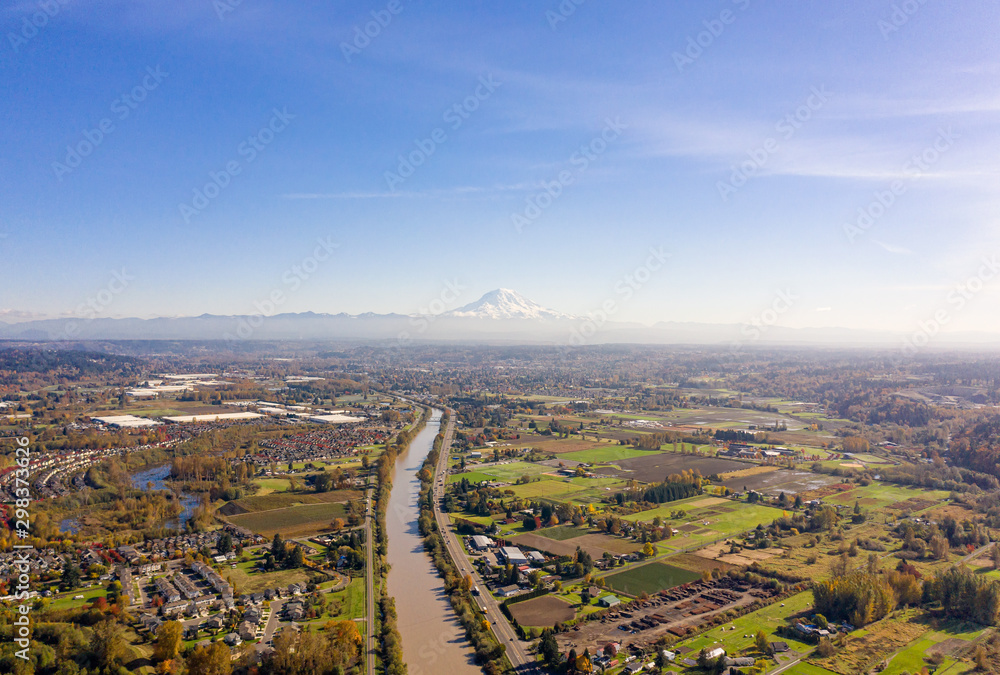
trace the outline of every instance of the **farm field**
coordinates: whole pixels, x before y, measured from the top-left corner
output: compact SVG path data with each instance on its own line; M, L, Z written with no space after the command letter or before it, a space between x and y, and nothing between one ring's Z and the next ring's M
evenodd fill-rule
M782 470L746 476L740 476L723 481L722 485L733 491L742 491L746 489L768 493L785 492L791 494L797 494L819 489L840 482L836 477L799 470L781 469Z
M735 470L748 468L749 464L726 459L668 452L645 453L640 457L615 461L616 468L598 468L597 472L650 483L662 482L669 474L679 474L683 470L699 470L703 476Z
M268 537L280 532L284 538L300 537L315 534L329 529L331 521L335 518L343 518L347 514L343 503L317 503L230 516L226 517L232 523Z
M279 509L305 504L326 504L338 502L343 503L355 499L359 499L364 495L360 491L350 490L341 490L322 493L308 492L289 493L285 492L280 492L243 498L229 503L224 509L223 514L230 513L234 515Z
M558 541L564 541L588 534L588 529L577 527L574 525L561 525L556 527L548 528L536 531L536 534Z
M658 451L640 450L628 446L614 445L612 446L600 447L587 450L566 453L560 456L560 460L565 459L586 463L609 463L621 460L660 454Z
M558 622L568 621L574 618L575 612L571 604L551 595L546 595L541 597L513 604L509 606L511 613L521 626L551 626Z
M863 508L888 509L895 511L897 516L900 512L913 513L935 506L939 506L947 500L950 493L943 490L934 490L925 488L896 486L876 483L870 485L859 487L823 499L830 502L852 506L856 499Z
M605 552L620 554L632 553L641 550L642 545L627 539L601 534L586 534L566 540L557 540L535 533L524 533L516 536L511 539L514 545L540 550L555 555L574 555L576 550L577 546L587 552L595 559L602 557Z
M750 409L730 408L692 408L677 410L667 413L668 418L675 425L691 425L704 426L715 429L741 428L745 429L750 425L756 425L760 427L773 425L776 421L785 423L789 431L801 430L805 423L791 416L780 413L759 411Z
M699 579L699 574L663 563L654 562L639 566L605 577L608 587L614 591L633 596L638 596L643 593L651 594Z
M252 482L259 486L260 490L256 496L264 496L276 492L284 492L290 490L291 484L288 479L280 478L259 478Z
M540 481L510 486L510 488L518 498L526 498L533 499L543 497L553 500L563 498L573 493L583 492L585 488L571 482L560 479L543 477Z
M477 482L482 480L504 482L513 482L525 475L533 477L552 471L551 467L529 462L510 462L498 464L480 465L471 464L466 466L471 470L467 473L452 473L448 479L448 483L460 481L463 477L467 478L472 482Z
M699 496L662 505L654 509L624 516L622 520L650 522L658 515L667 525L680 531L676 535L658 543L670 549L678 550L682 548L689 549L723 537L734 536L754 528L759 524L768 524L782 515L782 511L776 508L709 497ZM669 520L670 513L678 510L686 511L686 516L679 520Z

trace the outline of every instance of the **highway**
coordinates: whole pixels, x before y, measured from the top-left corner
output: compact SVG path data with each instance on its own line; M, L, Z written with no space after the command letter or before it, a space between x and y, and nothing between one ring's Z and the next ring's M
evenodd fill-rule
M447 476L447 461L454 428L454 419L450 417L449 422L444 434L435 474L433 489L435 517L451 558L463 577L467 574L472 576L474 585L481 589L481 594L475 599L486 609L493 631L500 643L506 647L506 653L514 669L520 673L541 673L532 654L528 653L527 644L521 641L513 628L499 609L499 604L488 590L468 559L460 542L452 529L448 515L439 510Z

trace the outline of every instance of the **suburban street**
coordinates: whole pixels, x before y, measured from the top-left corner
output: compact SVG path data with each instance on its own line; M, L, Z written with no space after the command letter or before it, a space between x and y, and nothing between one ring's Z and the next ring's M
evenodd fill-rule
M269 644L281 622L279 618L287 599L276 599L270 602L270 615L266 624L261 638L256 646L257 652L262 652L270 648Z
M445 431L436 469L433 489L435 517L451 557L462 576L468 574L472 576L474 585L481 587L481 593L476 600L485 608L495 635L506 648L506 653L514 668L521 673L538 673L533 655L528 652L524 644L499 609L499 604L485 586L465 554L461 543L452 529L448 515L440 510L439 506L444 493L444 487L447 477L447 461L455 422L451 417Z

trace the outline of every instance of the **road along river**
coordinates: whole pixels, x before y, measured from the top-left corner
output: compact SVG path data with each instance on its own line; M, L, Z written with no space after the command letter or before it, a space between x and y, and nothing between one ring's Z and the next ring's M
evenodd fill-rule
M440 429L441 411L436 409L424 429L413 439L407 452L397 458L386 518L388 537L388 562L390 566L387 589L395 599L404 657L410 675L432 675L443 673L450 675L476 675L482 671L475 663L474 651L468 642L445 593L443 583L425 550L417 525L420 482L417 473L432 448L434 439Z

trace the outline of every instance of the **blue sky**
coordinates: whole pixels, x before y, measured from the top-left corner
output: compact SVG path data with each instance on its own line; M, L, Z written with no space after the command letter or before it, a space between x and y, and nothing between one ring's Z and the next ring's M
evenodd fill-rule
M5 268L3 320L95 312L102 317L252 313L275 289L284 293L276 311L419 313L443 295L456 307L495 287L508 287L559 311L582 314L615 297L618 320L748 322L785 294L794 299L778 320L785 325L909 330L944 310L949 330L1000 330L992 257L1000 254L997 178L1000 47L995 38L1000 11L993 2L692 0L680 2L329 2L53 0L45 17L39 2L15 2L0 11L0 245ZM670 255L658 270L644 269L652 249ZM213 174L225 186L199 201ZM332 255L316 248L320 240L337 244ZM410 176L400 157L419 162Z

